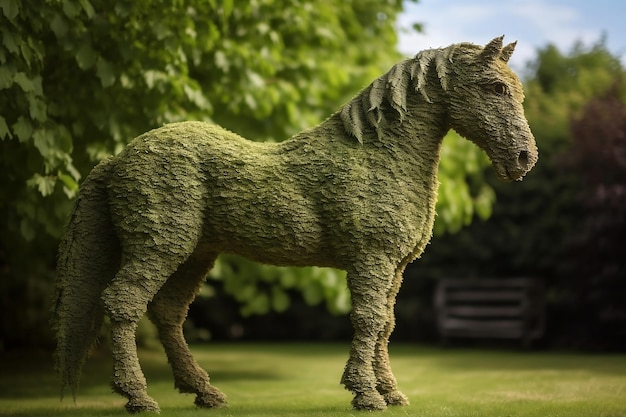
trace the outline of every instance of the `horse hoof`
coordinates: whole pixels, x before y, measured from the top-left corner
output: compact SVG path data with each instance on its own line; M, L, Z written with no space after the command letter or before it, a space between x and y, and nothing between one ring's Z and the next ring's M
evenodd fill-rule
M390 406L405 406L409 405L409 401L407 397L398 390L394 391L383 394L386 404Z
M366 392L368 393L357 394L352 401L352 405L354 409L359 410L384 410L388 407L384 397L376 391Z
M140 413L145 412L154 412L159 413L160 409L156 401L149 397L145 397L143 398L135 398L129 400L125 407L128 412L132 414Z
M204 408L218 408L226 406L227 404L226 396L222 392L215 388L212 388L208 393L198 394L194 402L196 406Z

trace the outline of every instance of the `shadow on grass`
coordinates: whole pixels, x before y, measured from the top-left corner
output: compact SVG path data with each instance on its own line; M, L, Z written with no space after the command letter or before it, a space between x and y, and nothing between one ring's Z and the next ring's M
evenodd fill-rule
M444 372L461 370L468 371L515 371L550 370L585 371L610 375L626 375L626 354L607 354L572 352L509 350L481 348L464 348L460 347L448 348L432 348L416 347L408 345L401 345L391 349L391 359L393 364L394 358L409 358L417 363L421 360L426 360Z
M3 416L26 417L43 416L76 417L103 417L126 416L130 416L125 410L122 403L115 406L109 404L106 406L96 406L92 405L82 406L60 406L57 408L43 407L36 407L25 410L10 411L8 414L2 414ZM151 415L156 416L159 414L152 414Z
M60 397L60 382L54 367L52 355L47 353L13 352L0 358L0 398L19 399L50 397ZM78 398L84 393L102 392L105 385L108 389L112 372L112 360L109 352L103 350L95 353L85 364L80 380L80 384L76 394ZM231 367L221 364L213 373L210 366L204 368L209 372L211 380L230 381L244 380L248 381L273 380L280 380L286 378L268 366L244 368L242 363L233 363ZM174 391L174 383L171 369L166 360L165 353L160 351L150 351L140 357L141 365L149 385L159 383L171 384ZM65 396L63 403L72 403L72 394L70 389L66 387Z

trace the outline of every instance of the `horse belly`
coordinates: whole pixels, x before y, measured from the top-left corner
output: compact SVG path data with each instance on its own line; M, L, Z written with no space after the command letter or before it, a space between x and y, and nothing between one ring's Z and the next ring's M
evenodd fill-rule
M205 221L205 237L207 242L222 252L238 254L253 260L274 265L296 265L303 266L329 264L328 256L323 254L323 227L310 202L305 198L294 193L289 193L286 188L274 188L273 190L257 189L253 192L242 193L229 189L218 190L211 198Z

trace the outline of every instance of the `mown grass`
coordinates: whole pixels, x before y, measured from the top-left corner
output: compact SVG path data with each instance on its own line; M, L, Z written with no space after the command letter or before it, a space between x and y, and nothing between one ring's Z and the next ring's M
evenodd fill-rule
M441 349L400 345L392 347L392 363L402 391L410 397L411 405L407 407L393 407L378 414L382 416L482 416L582 416L605 417L626 416L626 355L595 355L563 353L504 351L468 349ZM193 405L194 396L178 394L173 388L173 381L163 353L156 351L141 351L141 360L149 383L149 393L160 403L162 416L186 417L190 416L331 417L372 415L350 409L351 395L338 384L349 346L341 344L217 344L193 347L193 351L200 364L210 372L214 384L227 394L230 407L214 410L197 409ZM0 415L37 417L48 416L126 416L123 399L110 391L108 384L111 365L108 355L99 354L87 363L75 405L70 397L60 402L58 396L58 383L48 355L20 354L5 355L0 360Z

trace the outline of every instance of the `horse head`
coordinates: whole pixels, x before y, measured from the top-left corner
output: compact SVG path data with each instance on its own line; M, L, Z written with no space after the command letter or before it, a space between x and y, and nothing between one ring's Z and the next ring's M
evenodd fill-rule
M538 153L534 138L524 114L523 104L524 94L520 80L508 66L507 63L514 50L516 42L502 46L503 37L498 37L489 42L484 48L470 44L459 44L449 56L446 92L450 126L463 136L475 143L487 153L499 178L506 181L519 180L534 166L538 158Z

